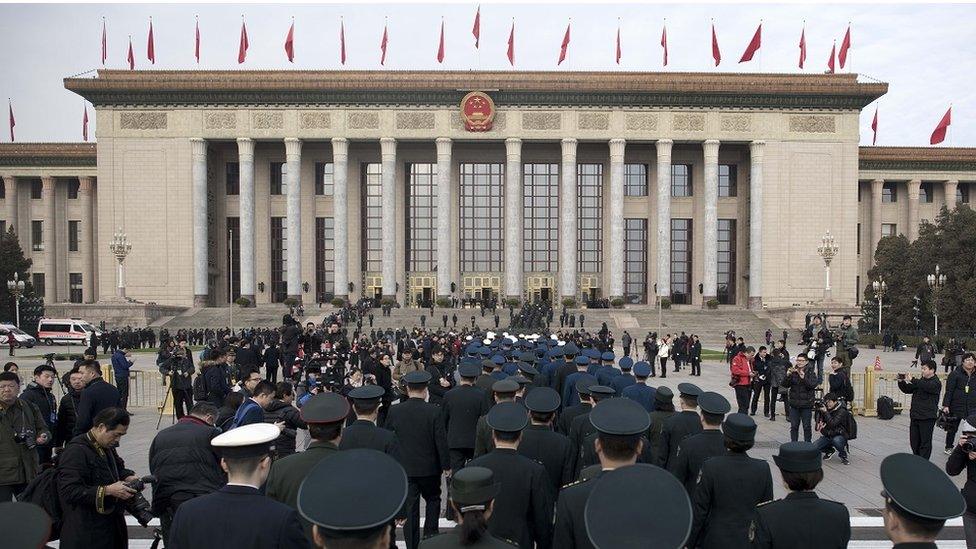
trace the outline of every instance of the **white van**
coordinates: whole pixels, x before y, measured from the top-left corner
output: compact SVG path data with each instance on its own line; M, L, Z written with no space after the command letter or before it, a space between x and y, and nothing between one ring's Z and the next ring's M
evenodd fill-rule
M101 332L88 322L78 319L52 319L44 318L38 322L37 339L45 345L68 344L86 345L90 342L91 334Z
M0 348L8 347L10 338L13 337L15 347L21 347L32 348L36 343L36 339L32 336L21 330L13 324L0 323Z

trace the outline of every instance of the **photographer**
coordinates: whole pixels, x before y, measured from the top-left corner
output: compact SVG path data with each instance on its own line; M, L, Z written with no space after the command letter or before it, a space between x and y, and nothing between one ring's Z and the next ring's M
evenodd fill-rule
M35 405L18 398L20 384L17 375L11 372L3 372L0 376L0 502L8 502L37 475L39 468L38 456L35 447L50 441L51 436L43 417Z
M842 361L844 366L849 369L852 365L852 361L858 356L859 352L857 345L859 338L856 328L852 324L852 317L849 315L845 315L839 328L836 335L837 351L837 355ZM822 381L822 370L819 376Z
M162 375L168 377L168 381L172 395L174 408L177 419L182 419L193 406L192 393L192 376L195 369L191 354L187 351L185 340L181 340L178 346L171 347L168 351L160 351L160 357L159 370Z
M790 364L787 354L784 347L779 347L774 349L770 356L768 363L768 378L770 385L770 391L771 403L769 411L769 421L775 421L776 411L776 403L781 400L784 404L784 416L789 414L786 390L784 383Z
M753 361L753 370L755 374L753 381L753 393L750 410L750 415L755 415L758 409L758 405L761 395L763 402L764 417L769 417L770 413L769 409L770 405L770 370L769 366L770 360L767 347L760 345L758 352ZM775 407L775 399L772 406Z
M833 393L827 393L817 407L817 430L823 435L814 443L817 449L825 453L825 459L829 459L836 449L843 464L848 466L847 451L848 439L850 435L849 431L850 411L839 402L840 397Z
M51 390L57 375L56 369L52 365L44 364L34 369L33 380L24 390L20 398L36 406L45 422L50 433L55 433L57 424L57 402ZM45 444L39 444L36 448L41 465L51 463L54 439L49 439Z
M976 355L967 352L963 357L962 366L952 371L947 378L945 386L945 393L943 397L942 410L956 419L946 433L945 446L945 454L951 454L954 440L959 424L959 420L976 413L976 361Z
M912 394L910 416L910 444L913 454L929 459L932 449L932 437L937 417L939 396L943 385L936 374L937 366L934 360L930 359L922 362L921 367L921 378L906 379L908 374L898 374L898 387L903 393Z
M791 442L797 442L799 433L799 427L802 421L805 442L810 442L812 438L811 424L814 393L818 383L815 372L809 363L806 355L801 354L796 357L796 364L787 371L787 375L783 382L783 386L788 388L788 399Z
M803 354L807 355L807 359L815 361L817 378L818 384L823 378L823 372L824 362L826 354L833 342L833 337L829 329L823 321L821 317L818 315L811 318L811 322L802 334L802 343L807 346L807 350Z
M951 476L958 476L964 469L966 472L966 482L961 492L966 502L967 509L963 517L963 522L967 547L976 547L976 416L970 416L961 422L962 432L959 442L952 450L946 463L946 472Z

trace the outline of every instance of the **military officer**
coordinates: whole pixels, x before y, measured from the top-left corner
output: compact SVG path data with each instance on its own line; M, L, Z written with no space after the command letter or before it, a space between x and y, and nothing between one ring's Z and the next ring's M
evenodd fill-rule
M309 427L309 434L313 441L305 451L296 453L278 460L272 466L264 492L271 498L297 509L297 499L299 488L308 471L321 460L338 451L338 444L342 433L344 421L349 412L349 405L346 399L336 393L326 392L313 396L301 409L302 418ZM312 531L310 523L302 516L301 521L309 544L312 540Z
M445 423L451 470L458 471L474 456L475 436L479 418L488 412L489 408L486 402L486 394L484 390L474 385L475 380L480 374L480 366L475 363L462 363L459 367L460 383L445 394L441 411Z
M659 463L659 458L661 451L661 434L665 421L676 413L674 409L673 398L673 393L671 389L665 386L657 387L653 402L655 409L650 414L650 426L648 430L647 437L651 446L651 459L650 463L655 464Z
M399 461L400 457L399 444L396 436L393 432L383 428L377 427L376 423L381 399L385 392L383 388L376 385L368 384L356 388L348 393L348 397L353 400L353 407L356 417L355 421L344 428L339 446L339 450L345 450L359 448L370 448L387 454Z
M406 383L408 399L391 408L385 426L396 434L400 445L401 461L408 477L407 518L404 530L408 549L413 549L418 546L420 538L420 496L424 499L426 506L424 526L424 537L429 537L437 534L441 499L441 472L451 473L446 434L438 406L426 402L428 385L432 377L425 369L407 373L402 379Z
M679 383L678 386L681 411L666 420L663 426L660 438L660 452L656 453L657 465L668 470L670 462L676 457L678 444L687 436L701 432L702 428L700 417L697 411L697 400L703 391L696 385L689 383Z
M634 400L643 406L649 413L654 411L654 405L656 389L647 385L646 381L651 372L651 366L648 362L640 361L634 365L633 370L635 381L619 391L618 396L622 396ZM621 376L614 381L627 380L626 376ZM671 390L662 386L661 388L666 389Z
M933 463L922 457L904 453L897 453L884 458L880 467L880 473L885 501L883 516L886 534L894 544L894 549L936 549L935 540L947 520L961 516L966 510L965 499L946 474Z
M575 358L575 362L577 370L566 377L561 388L562 402L563 408L567 408L575 405L579 403L578 393L575 390L577 379L592 379L595 383L597 378L588 373L587 369L589 364L587 357L581 355Z
M640 405L628 399L609 399L594 407L588 418L598 433L595 444L596 450L602 469L594 477L565 486L559 494L556 506L553 546L560 549L588 548L593 547L587 534L584 519L584 512L588 498L598 479L609 471L634 465L643 446L641 435L649 426L648 415ZM648 506L642 508L642 513L647 514ZM617 503L616 508L622 507Z
M559 488L572 480L572 448L569 438L552 430L552 424L560 403L559 395L549 387L542 387L532 392L525 398L524 403L530 414L530 423L523 432L518 448L518 453L539 463L545 467L550 479L553 494L558 493Z
M183 548L210 547L234 549L247 546L296 549L308 546L308 541L303 534L298 514L295 509L261 494L260 488L267 478L271 467L272 444L280 434L280 429L266 422L242 426L219 435L211 440L211 445L221 457L221 466L228 476L228 483L218 491L189 500L178 508L169 532L168 548Z
M501 488L492 514L488 519L488 530L494 536L515 541L519 547L549 549L551 545L551 523L554 496L546 470L542 465L517 453L523 429L528 425L528 413L523 405L513 402L502 402L493 407L487 415L487 422L492 431L494 450L469 462L469 466L484 467L492 470Z
M849 511L843 504L819 498L814 490L823 478L822 454L812 443L799 441L781 444L778 455L772 456L781 473L782 479L789 492L785 498L761 504L757 508L757 512L749 531L749 536L755 547L766 549L839 549L847 548L851 535Z
M598 432L589 419L592 410L588 413L581 414L574 418L570 427L569 437L573 450L573 479L578 478L580 472L586 465L591 465L583 459L587 449L585 445L589 436ZM614 395L613 388L599 385L595 385L589 388L594 409L604 400L611 399Z
M530 383L525 389L526 393L537 387L542 387L547 386L544 381L537 368L531 363L527 361L519 361L517 363L518 373L528 379ZM533 363L534 361L534 355L528 352L528 355L533 357Z
M494 537L487 529L487 522L494 511L494 501L502 487L495 481L493 471L483 467L465 467L452 476L449 489L451 506L457 514L465 517L456 531L443 534L423 541L420 545L421 549L510 549L515 546L507 541Z
M596 385L595 379L589 378L585 378L578 381L575 388L579 396L580 404L567 408L563 408L558 417L556 424L556 431L568 436L574 418L580 415L589 413L593 404L590 392L590 388Z
M579 350L577 346L571 341L562 346L562 356L565 362L556 368L551 377L552 387L559 391L562 396L562 391L565 385L565 379L571 374L577 371L576 360Z
M611 386L614 379L622 374L622 372L614 366L615 356L613 352L608 351L603 353L600 358L602 363L595 371L597 380L600 385Z
M622 396L624 389L637 383L636 379L632 373L634 362L630 356L625 356L620 359L618 365L621 371L610 381L610 385L615 391L617 396Z
M720 394L713 392L704 392L698 399L703 431L685 438L679 443L675 459L670 462L668 469L686 488L690 497L694 491L702 465L708 458L726 454L725 436L721 430L723 420L731 407L729 401Z
M487 412L478 419L476 427L474 457L478 457L487 453L494 448L492 440L492 431L487 422ZM517 393L519 389L519 384L513 379L505 379L500 381L496 381L492 386L492 390L493 400L492 404L488 409L499 403L506 402L515 402Z

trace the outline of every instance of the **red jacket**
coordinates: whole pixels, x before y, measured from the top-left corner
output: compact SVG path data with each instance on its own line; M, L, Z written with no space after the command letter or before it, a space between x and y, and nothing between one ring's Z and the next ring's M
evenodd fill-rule
M730 367L734 385L738 386L749 385L751 384L751 380L750 375L752 371L750 360L746 357L744 353L740 352L733 359Z

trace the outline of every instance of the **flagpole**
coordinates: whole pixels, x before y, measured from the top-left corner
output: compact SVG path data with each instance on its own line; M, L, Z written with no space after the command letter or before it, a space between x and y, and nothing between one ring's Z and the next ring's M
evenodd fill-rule
M570 33L570 40L567 44L567 61L568 61L567 65L568 71L572 72L573 68L573 61L571 43L572 38L571 37L571 25L572 19L570 16L568 19L568 26L566 31Z
M759 70L760 74L762 72L762 68L763 50L761 43L761 33L760 36L759 58ZM761 28L763 23L763 19L761 17L759 26L760 30L760 34L761 32Z
M847 52L848 69L849 73L853 73L853 66L851 54L851 49L849 45ZM851 30L852 23L849 19L848 26L848 34L850 34Z

